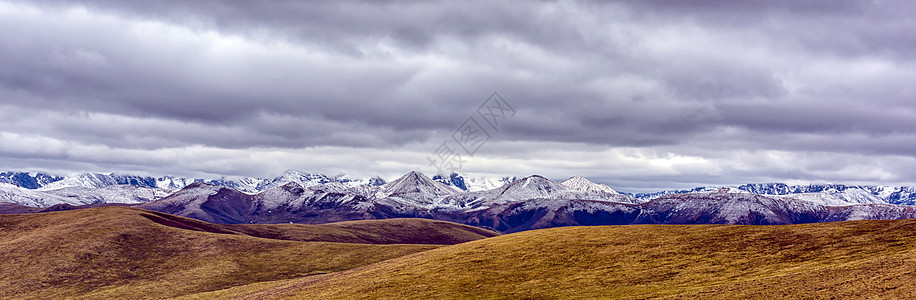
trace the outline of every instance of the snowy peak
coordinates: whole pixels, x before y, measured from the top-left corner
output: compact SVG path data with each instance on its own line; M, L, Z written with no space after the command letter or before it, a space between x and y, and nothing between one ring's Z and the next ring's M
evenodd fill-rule
M591 193L597 193L618 194L618 192L606 185L602 184L598 184L591 181L581 176L574 176L561 183L564 186L572 190L573 190Z
M558 183L552 180L546 178L540 175L532 175L520 179L513 182L509 184L509 188L516 187L514 188L532 189L530 188L539 189L543 189L558 190L563 188Z
M447 176L441 174L433 175L432 179L445 185L455 187L453 188L459 189L465 191L469 190L467 185L465 181L465 178L457 173L453 173Z
M458 190L472 192L490 190L499 188L518 179L519 178L513 176L493 177L482 176L478 177L470 177L458 174L459 173L453 173L449 175L445 175L439 174L432 177L432 179L439 182L452 187Z
M713 191L709 193L729 194L752 194L750 192L736 188L731 188L728 187L724 188L720 188L714 191Z
M563 185L539 175L532 175L515 181L505 186L499 196L505 198L518 199L552 198L553 196L566 189Z
M808 202L798 201L787 201L759 195L735 189L725 188L714 191L706 192L695 192L680 194L672 194L660 197L642 205L643 209L639 223L696 224L752 224L763 225L805 223L816 222L820 216L824 215L826 207Z
M15 186L27 189L37 189L50 183L62 180L64 177L55 176L44 173L36 172L0 172L0 183L6 183Z
M395 196L409 194L423 194L435 196L443 196L455 194L459 192L454 189L439 182L433 180L419 172L412 171L389 183L382 186L382 190L385 196Z
M41 188L43 190L50 190L71 187L94 188L96 189L119 184L118 183L113 176L107 174L91 173L81 173L73 176L68 176L61 180L47 185Z

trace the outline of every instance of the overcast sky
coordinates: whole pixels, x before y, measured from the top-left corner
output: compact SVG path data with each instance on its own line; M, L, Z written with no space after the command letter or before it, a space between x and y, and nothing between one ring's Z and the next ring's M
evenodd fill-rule
M428 159L443 153L442 142L463 156L459 172L469 175L542 175L560 180L577 174L628 191L772 181L899 184L916 184L916 17L916 5L907 1L727 1L530 1L325 1L180 1L176 0L0 1L0 169L68 173L88 171L191 176L276 176L288 169L362 177L379 175L387 179L414 170L436 174ZM452 135L470 117L487 127L477 110L495 91L513 108L472 156L456 145Z

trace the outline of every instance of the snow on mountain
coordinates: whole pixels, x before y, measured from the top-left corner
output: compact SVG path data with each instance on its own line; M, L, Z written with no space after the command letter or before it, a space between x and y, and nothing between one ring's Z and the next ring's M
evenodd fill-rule
M243 211L238 209L238 205L232 205L229 201L225 201L228 195L234 195L241 198L248 195L226 187L207 184L198 182L189 185L171 195L161 199L144 203L138 206L140 208L163 212L203 220L209 222L219 222L232 221L238 223L239 219L230 219L222 218L222 215L218 213L226 210ZM223 192L223 199L210 199ZM247 206L247 199L243 199L235 202L241 202L243 206Z
M144 187L177 190L194 183L204 183L229 187L242 192L253 194L276 188L290 182L295 182L305 187L336 182L349 186L377 186L386 183L383 179L376 177L365 179L353 179L343 175L332 177L320 174L307 173L298 171L288 170L278 177L274 178L261 178L251 177L208 179L178 177L172 176L154 177L119 174L89 173L81 173L67 176L46 184L30 185L43 190L54 190L72 187L93 188L97 189L117 185L134 185ZM51 181L51 179L39 176L40 180ZM12 174L6 177L21 176L21 175ZM0 175L0 183L4 180Z
M56 181L62 180L64 178L44 173L36 172L0 172L0 183L5 183L27 189L36 189Z
M199 180L187 178L170 176L164 176L155 179L156 182L155 187L172 190L179 190L195 182L200 182L203 180Z
M789 201L771 198L736 189L724 188L715 191L665 195L643 204L643 210L637 223L658 224L788 224L816 222L818 217L826 210L826 206L804 201Z
M506 232L561 226L626 224L787 224L866 219L894 219L916 217L916 207L884 204L861 204L833 206L846 203L825 193L766 196L735 188L722 188L709 191L671 194L644 203L624 194L612 193L613 189L576 177L560 183L535 175L523 178L499 188L474 192L461 192L416 172L412 172L381 186L358 185L354 186L334 181L307 187L293 181L257 194L248 194L226 187L196 182L169 196L141 204L137 207L220 223L320 223L340 221L405 217L433 218L489 228Z
M532 175L512 182L499 188L483 191L462 193L440 199L436 205L438 209L449 211L459 211L469 209L481 210L500 205L533 199L551 199L584 200L634 204L640 202L631 196L617 193L608 187L602 187L583 178L570 181L572 187L559 183L538 175Z
M590 193L605 193L611 195L615 195L619 193L607 185L595 183L581 176L574 176L560 183L570 189Z
M61 197L45 193L45 192L28 189L5 183L0 183L0 202L12 203L25 206L34 207L48 207L59 204L71 204L75 205L92 204L75 202L71 199Z
M254 195L253 200L257 209L266 210L270 213L281 208L288 210L295 209L303 209L309 207L339 209L345 207L363 212L372 205L367 199L366 192L358 187L350 187L338 182L332 182L315 186L305 187L295 182L290 182L282 186L268 190L258 194Z
M481 191L493 189L501 187L518 179L519 178L513 176L497 177L469 177L461 175L457 173L453 173L447 176L439 174L432 177L432 179L445 185L450 186L462 191Z
M688 190L665 190L656 192L646 193L625 193L637 199L641 202L647 202L662 196L674 194L679 194L695 192L706 192L713 191L718 189L718 187L698 187Z
M159 199L170 195L172 191L170 190L137 186L138 185L115 185L97 189L84 187L69 187L55 190L45 191L45 193L72 200L71 204L75 205L84 204L111 203L117 203L132 204L143 203Z
M263 186L259 186L258 189L262 191L273 189L286 184L290 182L294 182L304 187L308 187L337 181L323 174L314 174L291 170L288 170L279 177L270 180Z
M640 213L640 205L600 201L557 199L529 199L529 200L493 206L486 209L467 212L460 214L461 218L455 218L450 220L474 226L482 227L506 233L534 229L564 226L615 225L631 224Z
M761 183L756 184L748 184L740 186L737 188L758 194L767 195L781 195L808 194L819 193L829 195L836 199L831 199L827 196L817 196L829 201L840 201L852 204L881 203L898 204L907 204L916 203L916 189L908 187L870 186L866 185L858 186L852 185L832 184L789 185L782 183ZM809 196L800 196L800 198L812 198Z
M142 203L155 200L169 195L171 191L162 189L150 188L131 185L115 185L96 188L82 186L74 187L67 187L53 190L37 189L27 189L4 183L0 183L0 202L8 202L31 207L44 208L60 204L67 204L75 206L94 204L117 203L131 204Z
M399 178L382 186L381 191L385 197L395 196L409 194L417 194L415 193L437 196L451 195L457 193L458 191L439 182L433 180L419 172L412 171Z
M829 207L828 213L829 215L821 221L844 221L867 220L886 220L893 219L916 218L916 207L904 205L880 204L859 204L846 206Z
M137 207L218 223L284 223L288 222L305 223L322 223L353 220L400 217L416 217L416 215L399 215L384 207L379 207L376 202L361 195L348 193L351 191L362 192L360 187L348 187L338 181L311 187L305 187L295 182L290 182L284 185L253 195L240 192L230 188L202 183L195 183L172 195L159 200L142 204Z
M117 180L110 174L91 173L82 173L66 177L63 179L38 188L44 191L61 189L64 188L73 187L90 188L97 189L118 184Z
M395 211L399 213L409 213L413 211L427 210L440 198L457 194L460 192L451 187L435 181L419 172L412 171L399 178L380 187L374 196L374 200L380 204L391 207Z
M865 186L863 189L878 197L883 200L885 203L901 205L916 205L916 187L906 186L900 186L896 187L892 186Z

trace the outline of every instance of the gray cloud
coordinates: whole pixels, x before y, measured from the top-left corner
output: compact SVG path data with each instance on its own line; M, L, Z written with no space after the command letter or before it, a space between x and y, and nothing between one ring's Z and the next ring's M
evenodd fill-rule
M84 1L0 1L0 27L12 28L0 42L0 135L6 145L0 148L0 165L12 169L134 171L156 174L267 175L291 168L328 172L395 174L411 169L431 171L424 158L454 131L492 91L499 91L518 111L463 170L472 174L545 174L559 178L582 174L635 189L776 180L876 182L916 182L912 171L916 123L911 85L916 33L911 20L916 5L900 1L696 1L687 3L664 1L455 2L383 1L274 2L200 1Z

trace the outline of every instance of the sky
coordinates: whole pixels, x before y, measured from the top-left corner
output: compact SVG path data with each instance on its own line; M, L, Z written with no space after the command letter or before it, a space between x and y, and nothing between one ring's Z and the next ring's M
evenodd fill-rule
M916 4L908 1L489 1L180 1L174 0L0 1L0 170L56 173L101 172L208 177L235 176L274 177L289 169L337 175L392 178L415 169L429 175L448 169L470 176L541 175L561 180L577 174L627 192L757 182L880 184L916 184L916 20Z

